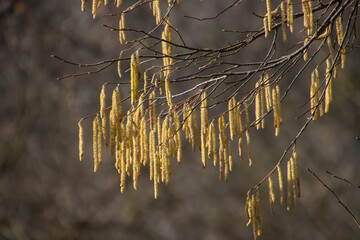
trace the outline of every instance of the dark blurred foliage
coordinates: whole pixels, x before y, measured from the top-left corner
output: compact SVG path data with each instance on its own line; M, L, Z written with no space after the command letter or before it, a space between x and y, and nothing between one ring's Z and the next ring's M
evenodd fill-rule
M140 177L139 190L135 191L128 185L125 194L119 194L119 177L113 165L113 158L106 152L104 163L97 174L92 173L91 138L90 121L85 123L86 153L84 162L78 162L78 137L77 120L96 111L101 83L118 79L115 67L95 75L57 81L56 77L82 71L73 67L50 58L51 53L75 61L88 63L116 57L121 48L118 43L117 35L101 27L102 23L117 25L117 20L105 17L93 20L88 10L85 14L80 11L80 1L1 0L0 6L0 239L207 239L252 239L252 229L245 226L247 220L244 210L244 202L247 190L259 181L274 165L305 119L294 120L303 110L302 106L308 97L308 73L295 85L283 107L285 123L281 129L280 137L275 139L272 128L259 132L252 131L254 165L250 170L246 162L237 161L228 183L219 182L217 169L213 167L202 169L198 153L191 153L188 145L184 144L186 152L182 164L174 167L170 185L166 188L161 186L159 200L153 200L153 187L144 168ZM298 142L297 147L303 195L297 208L289 213L276 203L276 216L272 217L269 210L266 183L262 192L263 239L357 239L360 231L349 215L328 191L304 169L309 166L334 190L354 214L360 219L360 190L333 178L323 172L328 170L356 184L360 184L360 142L354 139L360 135L360 115L359 50L355 49L348 56L348 64L334 84L334 103L329 114L308 128L306 133ZM182 30L185 40L199 46L205 43L214 46L221 46L221 32L209 31L216 28L258 28L262 22L248 23L245 16L266 3L249 2L229 11L230 17L224 17L215 22L202 24L191 19L175 18L172 22ZM228 1L191 1L185 0L181 14L203 16L212 16L225 7ZM133 21L141 27L151 14L140 17L134 14ZM251 51L254 56L265 49L257 44ZM100 16L113 7L100 10ZM145 12L151 12L146 8L141 9Z

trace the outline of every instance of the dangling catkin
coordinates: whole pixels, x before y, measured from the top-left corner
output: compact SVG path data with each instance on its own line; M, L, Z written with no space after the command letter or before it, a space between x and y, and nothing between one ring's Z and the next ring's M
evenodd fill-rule
M201 117L200 115L201 121L201 128L200 132L201 136L201 148L202 164L205 169L206 165L206 158L207 160L206 153L206 136L208 136L208 123L207 104L206 92L204 90L203 93L201 95L201 105L200 109Z
M92 5L92 11L93 19L95 19L97 15L97 0L93 0Z
M268 20L269 19L265 16L263 19L264 31L264 35L266 39L269 35Z
M335 59L334 51L331 39L331 36L329 35L326 40L327 40L327 43L331 59L331 60L334 64L333 71L333 77L336 78L337 78L338 72L338 68L336 64L334 63Z
M330 70L331 70L331 63L329 57L326 61L326 71L325 75L326 79L325 86L326 90L325 91L325 112L326 114L329 110L330 103L332 102L332 78Z
M242 135L243 137L242 130L243 132L242 127L243 129L242 124L241 113L240 104L238 104L237 109L237 118L236 116L238 129L239 137L238 147L239 155L240 159L243 160L243 142Z
M343 69L345 66L346 57L345 50L345 43L343 44L344 37L343 32L342 20L342 16L339 16L336 20L336 28L338 44L341 48L340 50L341 52L341 68Z
M101 127L99 115L96 119L97 131L97 138L98 144L97 142L98 149L97 154L98 152L98 156L97 158L98 164L102 164L102 143L101 139L102 135L101 133L102 129Z
M293 5L292 0L287 0L287 24L289 27L291 32L293 32Z
M98 146L97 129L97 121L98 115L93 121L93 150L94 166L94 172L97 172L98 168Z
M139 53L137 50L135 53L131 55L131 64L130 62L131 68L131 103L134 107L138 98L138 94L139 92L138 87L139 75L140 71L139 66Z
M260 121L261 116L261 112L260 99L260 95L259 84L260 83L256 82L255 87L256 92L255 97L255 114L256 128L258 131L261 127L261 119Z
M107 121L105 112L106 102L106 96L105 83L102 87L100 95L100 114L102 130L102 134L104 137L106 147L107 145L108 147L108 138L106 128L106 123Z
M284 43L287 42L287 38L286 34L285 23L286 19L285 12L284 2L281 2L281 6L280 4L281 10L282 26L282 31L283 41Z
M270 0L266 0L267 14L268 29L269 33L272 29L272 15L271 6L271 2Z
M236 127L235 115L236 111L235 105L236 103L235 97L233 97L229 100L228 105L229 123L230 135L230 139L233 140L237 132Z
M256 194L256 209L255 213L256 221L256 235L259 237L261 234L261 223L260 206L260 195L259 190L257 187Z
M275 132L275 136L278 136L279 134L279 124L280 126L279 119L278 110L277 97L276 90L274 87L272 90L273 106L273 110L274 124Z
M85 10L85 6L88 0L81 0L81 11L84 12Z
M177 161L179 165L181 163L182 153L182 148L180 127L180 123L178 114L175 110L174 112L174 122L175 128L176 134L175 132L176 143Z
M283 182L282 174L280 165L277 166L278 178L279 185L280 195L280 201L281 205L284 205L284 197Z
M82 119L78 122L79 130L79 160L82 161L84 156L84 147L83 132Z
M249 119L248 106L246 102L244 100L244 107L246 118L246 134L247 146L248 152L249 166L252 166L251 149L250 146L250 124Z
M125 18L124 13L121 13L119 21L119 40L120 44L124 43L125 41L125 29L124 31L125 25Z
M117 8L121 8L122 4L122 0L116 0L116 6Z
M161 20L161 13L159 4L159 0L153 0L152 2L153 12L154 17L155 15L156 20L156 24L159 24Z
M269 194L270 208L272 215L275 215L274 207L275 199L275 195L273 186L273 182L271 178L271 177L270 175L268 179L269 187Z
M291 162L290 159L287 163L287 211L290 211L291 209L291 208L292 186L293 186L292 181L291 166Z

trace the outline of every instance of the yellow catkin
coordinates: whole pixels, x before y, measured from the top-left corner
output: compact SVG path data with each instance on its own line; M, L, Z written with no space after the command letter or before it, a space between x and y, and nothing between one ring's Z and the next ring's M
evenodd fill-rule
M279 127L280 123L279 122L278 109L276 89L274 87L272 90L273 107L274 126L275 130L275 136L278 136L279 134Z
M270 208L272 215L275 215L274 207L275 199L275 195L274 191L273 182L271 177L270 175L268 179L269 187L269 194Z
M270 111L272 106L271 88L270 86L268 74L265 74L263 80L265 91L265 97L266 107L267 111Z
M102 143L101 139L102 135L101 132L102 130L100 122L100 118L98 116L96 120L97 130L97 139L98 143L97 144L98 148L98 152L97 150L98 155L97 159L99 164L102 164Z
M267 14L268 29L269 33L272 29L272 15L271 6L271 2L270 0L266 0Z
M245 207L245 212L246 212L248 217L248 221L246 225L247 226L249 226L252 222L252 197L251 197L248 195L247 195Z
M278 119L279 125L281 125L283 124L282 112L280 95L280 88L278 84L277 84L275 88L276 90L276 97L278 109L278 115L279 121Z
M287 210L289 211L291 210L291 206L292 188L293 185L292 184L291 165L291 162L290 159L287 163Z
M158 153L155 153L154 164L154 198L157 199L158 197L158 187L159 171L159 157Z
M98 168L98 146L97 129L97 116L93 121L93 150L94 166L94 172L97 172Z
M125 41L125 14L123 13L121 13L119 21L119 40L120 44L124 43Z
M116 0L116 6L117 8L121 8L122 4L122 0Z
M256 128L258 131L261 127L261 119L260 121L261 116L260 95L259 84L260 83L256 82L255 87L256 92L255 97L255 114Z
M156 129L156 110L155 106L156 96L155 90L151 92L149 96L149 112L150 128L152 129Z
M122 194L125 190L126 178L126 165L124 159L124 157L121 157L121 167L120 184L120 190ZM120 144L122 145L122 150L124 147L124 143Z
M218 119L219 135L219 168L220 180L223 181L224 177L224 166L226 161L225 156L227 159L226 150L226 146L227 142L225 124L224 115L223 115Z
M311 0L302 0L303 5L304 19L304 27L308 28L307 29L307 34L310 35L313 33L313 17L312 8L312 4Z
M252 166L251 148L250 145L250 124L249 117L248 106L246 102L244 102L244 107L246 119L246 134L247 146L248 152L249 166Z
M149 172L150 170L149 175L150 181L154 179L154 164L156 149L155 136L155 132L154 130L150 130L149 137Z
M143 78L144 76L144 88L143 86L144 93L147 93L148 83L147 71L145 71L144 74Z
M331 59L331 60L334 64L333 71L333 77L336 78L337 78L338 72L338 68L336 64L333 62L335 62L335 58L334 51L331 39L331 36L329 35L326 40L327 40L327 43Z
M176 142L175 140L176 145L177 161L179 165L181 163L182 155L182 145L181 140L180 123L178 114L175 110L174 115L174 121L175 131L175 136Z
M159 0L153 0L152 4L153 10L153 15L155 16L156 20L156 24L159 24L161 20L161 12L159 2Z
M168 74L165 78L165 90L167 102L169 107L169 111L171 111L173 109L173 105L172 96L170 85L170 79L169 81L170 76Z
M253 231L254 239L257 240L258 238L258 233L257 235L258 229L257 230L258 226L256 215L257 217L257 207L255 195L254 193L251 198L251 221L253 225Z
M262 116L261 123L261 128L264 129L265 127L265 117L263 117L263 116L265 112L265 103L264 105L265 97L265 91L264 87L261 87L260 94L260 115Z
M196 109L195 108L192 112L192 119L194 127L194 128L196 139L197 144L199 148L199 150L201 150L200 135L200 134L197 121L196 113Z
M207 102L207 98L205 90L201 95L201 104L200 109L201 117L200 115L201 121L200 135L201 139L201 148L202 164L205 169L207 163L206 160L207 159L206 154L206 136L208 136L208 121Z
M293 197L294 203L294 207L296 207L298 203L297 190L296 180L295 171L294 162L293 157L291 157L290 162L291 173L292 183Z
M284 197L283 182L282 173L280 165L277 166L278 178L279 185L280 195L280 204L283 205L284 205Z
M330 103L332 102L332 77L330 71L331 67L331 63L329 57L326 61L326 71L325 75L326 77L325 88L326 86L325 95L325 112L326 114L329 110Z
M87 0L81 0L81 11L84 12L85 11L85 7Z
M132 54L131 57L131 64L130 62L131 68L131 103L134 107L138 98L138 92L139 94L138 86L140 69L138 69L139 65L138 61L139 55L138 51L135 52L137 53Z
M315 78L317 93L317 97L318 101L320 101L322 93L321 94L320 87L319 72L317 68L315 70ZM324 101L321 101L318 107L319 116L322 117L324 115L323 102Z
M237 109L237 123L239 136L238 149L240 159L243 160L243 141L242 136L243 138L242 129L242 120L241 113L240 104L238 104Z
M236 111L235 105L236 103L235 97L234 97L230 99L228 103L229 124L230 134L230 139L233 140L237 132L236 127L235 115Z
M318 101L316 91L317 91L315 79L315 70L313 73L312 71L311 78L310 95L311 111L313 119L313 121L317 121L318 117L318 112L316 108L317 102Z
M141 148L140 157L141 161L144 166L147 164L148 158L148 140L146 125L146 119L144 115L141 119L140 126L140 140Z
M103 4L103 0L98 0L97 4L97 8L100 8Z
M215 126L213 122L210 125L211 136L208 137L210 137L212 142L213 158L213 163L215 167L217 164L218 157L217 152L217 144L216 137Z
M296 194L297 198L300 198L301 197L301 193L300 182L298 166L297 155L295 148L293 151L293 156L292 154L293 160L295 173L296 189Z
M93 19L95 19L97 15L97 1L99 0L93 0L92 5L92 11Z
M336 20L336 27L337 35L338 45L341 46L342 46L340 52L341 50L341 68L343 69L345 66L346 59L345 46L345 42L343 45L344 38L342 22L342 18L340 15Z
M104 137L106 147L108 144L108 140L106 128L106 116L105 112L106 104L106 94L105 85L103 85L101 90L100 97L100 114L102 129L102 133Z
M268 38L269 34L268 22L268 18L265 16L263 19L264 30L264 34L265 38Z
M289 27L291 32L293 32L293 5L292 0L287 0L287 24Z
M259 189L257 189L256 192L256 209L255 213L256 221L256 235L259 237L261 234L261 223L260 206L260 196Z
M282 26L282 30L283 42L287 42L287 38L286 33L285 24L286 18L285 13L285 9L284 2L281 2L281 6L280 4L281 10Z
M83 131L82 121L81 119L78 123L79 129L79 160L82 161L84 156L84 148Z
M233 161L232 150L231 141L229 141L228 144L228 150L229 154L227 155L229 155L228 159L229 163L229 171L232 171L233 169Z

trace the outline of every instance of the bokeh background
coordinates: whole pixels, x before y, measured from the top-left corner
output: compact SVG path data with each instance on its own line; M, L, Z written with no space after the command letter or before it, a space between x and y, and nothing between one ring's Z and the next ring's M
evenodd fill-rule
M153 188L146 171L142 170L138 191L132 190L130 181L124 194L119 193L119 177L109 154L105 153L104 162L97 174L93 173L91 150L91 121L84 122L86 151L84 162L78 162L78 119L97 111L100 86L106 81L119 81L115 66L98 74L56 81L57 77L83 71L50 58L52 53L73 61L89 63L117 57L122 48L118 43L117 34L101 26L103 22L116 27L117 20L103 15L115 11L112 5L100 10L98 19L93 20L88 7L86 13L80 12L80 1L0 0L0 239L202 239L252 239L252 229L245 226L247 221L244 205L247 190L259 181L273 166L306 119L293 120L305 110L301 108L308 96L309 74L304 73L283 105L285 122L278 138L273 137L273 129L269 128L260 132L251 131L254 166L249 168L246 161L241 162L236 158L235 168L228 183L218 181L218 169L209 165L205 170L201 167L199 152L193 154L186 143L183 162L180 166L174 165L169 187L160 186L160 199L153 200ZM360 110L359 51L356 47L348 56L348 64L334 83L334 100L330 113L309 127L297 144L302 191L302 197L297 208L289 213L277 203L275 207L276 215L272 217L269 210L266 183L261 192L263 229L262 239L357 239L360 235L359 229L348 214L330 193L304 169L311 168L335 191L356 217L360 218L360 188L353 187L326 174L325 170L345 178L356 185L360 185L360 142L354 139L360 135ZM203 22L182 18L183 14L202 17L214 16L217 12L229 5L232 1L185 1L173 22L182 32L186 41L196 46L222 46L224 39L220 29L258 29L262 23L249 13L265 13L265 3L260 1L246 1L215 21ZM147 6L131 17L131 25L140 26L152 22L151 11ZM258 44L248 50L252 55L243 56L255 58L266 50L265 45ZM289 39L294 41L300 40L293 34ZM229 34L230 41L238 36Z

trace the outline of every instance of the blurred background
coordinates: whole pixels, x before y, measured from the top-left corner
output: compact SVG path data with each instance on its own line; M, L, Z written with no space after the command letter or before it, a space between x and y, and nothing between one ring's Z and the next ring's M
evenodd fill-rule
M119 176L114 166L114 159L105 150L104 161L97 173L93 173L91 141L91 121L84 121L86 150L84 162L78 161L78 120L96 111L99 107L98 99L101 85L108 81L118 81L116 65L98 74L57 81L57 77L83 71L49 57L52 53L75 62L90 63L118 57L121 47L118 43L118 34L100 26L104 23L117 27L117 20L103 15L115 11L113 5L99 9L99 17L93 21L89 3L85 13L80 11L80 1L1 0L0 8L0 239L200 239L252 239L252 227L246 227L247 218L244 207L247 190L259 181L272 168L305 121L305 117L293 120L304 111L302 107L308 97L309 82L308 73L304 73L283 104L284 124L281 128L279 137L275 138L269 121L268 128L259 132L251 131L254 167L249 168L246 159L242 162L235 157L235 166L228 183L218 181L218 169L209 165L205 170L201 166L200 152L192 153L189 145L184 143L184 158L180 166L174 164L173 173L168 188L161 185L158 200L153 199L153 187L144 168L141 173L138 191L133 190L130 181L124 194L119 192ZM302 193L298 208L288 212L278 204L278 191L276 187L276 216L271 216L268 204L267 183L261 192L263 233L260 239L357 239L360 230L350 216L325 187L307 172L306 168L312 169L335 191L356 217L360 218L360 191L356 186L360 184L360 142L355 139L360 133L360 90L359 71L360 51L355 48L348 56L347 67L334 82L334 100L329 114L312 124L298 142L297 147ZM234 1L185 1L181 8L176 11L180 17L173 16L173 24L181 30L186 41L195 46L222 46L224 41L221 29L251 30L261 28L261 22L249 13L265 14L265 3L258 1L246 1L228 12L217 20L203 23L181 17L187 15L202 17L213 16ZM149 8L144 7L128 21L135 26L154 21ZM248 50L254 60L268 48L258 44ZM325 169L357 185L353 187L326 174ZM230 42L239 36L228 34ZM291 41L299 41L294 34L289 37Z

